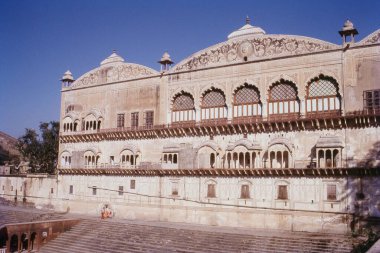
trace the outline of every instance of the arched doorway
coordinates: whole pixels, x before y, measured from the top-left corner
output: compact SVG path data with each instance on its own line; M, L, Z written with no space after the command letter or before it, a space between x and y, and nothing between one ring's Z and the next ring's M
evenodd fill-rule
M15 234L11 236L10 247L10 252L18 252L18 236Z

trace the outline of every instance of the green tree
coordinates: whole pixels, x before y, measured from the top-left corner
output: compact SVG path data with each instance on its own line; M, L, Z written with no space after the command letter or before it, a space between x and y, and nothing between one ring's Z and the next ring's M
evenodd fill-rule
M59 122L52 121L48 123L44 122L40 124L39 128L40 132L40 136L34 129L26 129L25 134L18 139L17 148L26 160L30 161L31 172L47 173L54 174L57 163L58 154L59 136Z

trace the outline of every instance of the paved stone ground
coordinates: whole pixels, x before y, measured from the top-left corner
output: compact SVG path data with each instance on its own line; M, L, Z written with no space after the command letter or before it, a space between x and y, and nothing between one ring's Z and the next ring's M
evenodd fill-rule
M49 253L65 253L69 252L88 253L106 252L110 253L133 252L311 252L351 252L352 246L349 238L343 236L308 233L297 233L286 231L251 229L207 226L178 223L142 221L135 221L119 219L112 219L102 220L98 217L67 214L59 214L30 209L0 206L0 223L22 222L37 220L47 220L63 218L78 218L83 219L80 223L54 240L43 246L40 252ZM3 217L8 217L5 222Z

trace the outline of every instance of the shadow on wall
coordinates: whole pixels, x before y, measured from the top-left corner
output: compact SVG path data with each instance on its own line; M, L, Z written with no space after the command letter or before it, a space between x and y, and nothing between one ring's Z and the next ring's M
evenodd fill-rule
M379 168L380 166L380 141L379 141L375 143L374 142L373 146L368 152L363 160L358 163L358 167L373 168Z

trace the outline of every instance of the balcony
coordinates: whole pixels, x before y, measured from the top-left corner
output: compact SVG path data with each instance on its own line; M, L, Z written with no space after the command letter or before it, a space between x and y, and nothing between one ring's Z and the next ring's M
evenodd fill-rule
M124 140L131 139L164 138L174 137L216 135L227 134L262 133L268 133L282 131L299 131L329 129L339 129L349 127L354 127L356 128L378 126L380 121L380 110L376 109L371 110L367 110L347 112L346 115L341 115L339 111L335 111L323 113L309 113L306 115L301 115L297 113L292 114L274 115L267 117L240 117L230 120L225 118L221 119L206 120L198 122L193 121L179 122L171 124L153 125L149 126L129 127L102 129L96 131L60 132L60 143L83 142L109 140Z

